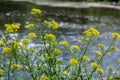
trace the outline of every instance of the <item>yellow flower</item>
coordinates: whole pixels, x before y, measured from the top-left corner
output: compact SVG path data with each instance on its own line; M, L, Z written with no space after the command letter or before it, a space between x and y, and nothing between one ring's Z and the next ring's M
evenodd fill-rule
M80 49L79 46L75 45L72 45L70 48L70 49L75 50L79 50Z
M49 77L45 76L41 76L40 79L41 80L50 80Z
M28 34L29 39L30 38L36 38L37 37L36 34L37 33L31 32Z
M31 42L30 39L24 38L23 41L24 44L27 44Z
M26 28L30 29L34 28L34 24L29 24L25 26L27 27Z
M56 39L55 35L51 34L46 34L46 36L45 36L47 40L55 41Z
M112 38L115 38L120 39L120 34L116 32L113 32L112 34Z
M30 52L30 48L26 48L26 52Z
M1 70L0 68L0 76L2 76L3 72L2 68Z
M79 62L75 59L73 58L69 60L69 63L74 66L75 65L79 64L77 63Z
M55 29L59 28L58 27L58 23L57 22L53 20L54 21L48 21L46 20L45 19L44 24L47 24L50 28Z
M34 8L31 10L31 14L35 15L40 14L41 14L41 10L39 9Z
M101 52L97 51L96 50L96 55L100 57L104 56L103 55Z
M99 65L95 62L92 62L91 65L92 67L97 68L98 66Z
M104 44L98 44L98 47L104 48Z
M59 44L63 46L68 46L68 42L66 41L61 41Z
M20 68L18 64L12 64L11 67L12 70L20 70Z
M89 57L85 55L84 55L82 59L85 61L88 61L89 59Z
M85 34L87 36L96 36L100 34L100 32L96 29L92 27L87 30L82 33Z
M14 24L6 24L4 25L6 29L6 32L10 33L17 32L20 27L18 25Z
M97 72L101 74L104 74L104 70L101 68L97 68Z
M59 55L63 52L59 49L55 48L54 51L55 54Z
M12 51L12 49L8 47L4 48L2 50L3 55L4 54L11 53Z
M0 46L4 46L5 44L5 42L4 41L0 41Z
M18 47L19 45L18 41L12 41L12 44L14 48Z

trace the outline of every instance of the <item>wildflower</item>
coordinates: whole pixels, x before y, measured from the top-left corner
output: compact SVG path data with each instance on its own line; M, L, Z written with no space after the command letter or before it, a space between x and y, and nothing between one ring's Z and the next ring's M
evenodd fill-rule
M97 68L97 72L101 74L104 74L104 70L101 68Z
M85 61L88 61L89 59L89 57L85 55L84 55L82 59Z
M26 28L30 29L34 28L34 24L29 24L25 26L27 27Z
M12 41L12 44L15 49L17 46L19 46L19 45L18 41Z
M39 9L34 8L31 10L31 14L35 15L40 14L41 14L41 10Z
M113 32L112 34L112 38L115 38L120 39L120 34L116 32Z
M30 39L24 38L23 41L24 44L26 44L30 43Z
M51 21L50 23L50 27L53 29L57 29L58 27L58 23L55 21Z
M96 50L96 55L100 57L104 56L103 55L101 52L97 51Z
M54 51L54 53L58 55L62 53L63 52L59 49L55 48Z
M18 64L12 64L11 67L12 70L20 70L20 68Z
M55 35L51 34L46 34L46 36L45 36L47 40L55 41L56 39Z
M37 37L36 34L37 33L31 32L28 34L29 39L30 38L36 38Z
M63 46L68 46L68 42L66 41L61 41L59 44Z
M70 75L70 72L68 71L64 71L63 74L68 75Z
M11 53L12 51L12 49L8 47L4 48L2 50L3 55L4 54Z
M49 77L45 76L41 76L40 79L41 80L50 80Z
M17 32L20 27L18 25L14 24L7 24L3 25L5 26L7 32L10 33Z
M4 41L0 41L0 46L4 46L5 44L5 42Z
M79 50L80 49L79 46L76 45L72 45L70 48L73 50Z
M100 34L100 32L96 29L92 27L87 30L82 33L85 34L87 36L96 36Z
M113 71L115 69L112 67L108 67L106 68L110 71Z
M98 44L98 48L99 47L103 48L104 46L104 44L100 44L102 43Z
M92 62L91 65L92 67L97 68L98 66L99 65L95 62Z
M79 62L75 59L73 58L69 60L69 63L74 66L75 65L79 64L77 63Z
M3 74L3 70L1 68L0 70L0 76L4 75Z
M54 21L49 21L45 20L44 23L45 24L47 24L50 28L54 29L54 30L58 28L58 23L57 22L53 20Z
M26 48L26 51L27 53L30 52L30 48Z

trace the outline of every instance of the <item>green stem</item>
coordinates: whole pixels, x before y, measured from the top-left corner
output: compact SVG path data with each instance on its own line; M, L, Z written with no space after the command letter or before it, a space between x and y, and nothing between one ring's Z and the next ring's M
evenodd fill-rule
M10 76L11 66L12 59L10 55L10 62L8 68L8 74L7 72L8 76L8 80L10 80Z

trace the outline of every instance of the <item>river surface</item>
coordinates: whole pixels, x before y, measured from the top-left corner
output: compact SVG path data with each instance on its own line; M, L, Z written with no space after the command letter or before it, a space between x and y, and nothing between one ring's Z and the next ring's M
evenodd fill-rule
M78 39L80 35L81 37L82 32L92 26L99 30L101 33L97 41L93 41L88 52L89 53L88 56L93 57L92 55L95 54L97 44L100 43L104 43L106 46L107 48L110 43L110 38L111 32L120 32L120 11L116 9L102 8L70 8L58 7L42 6L38 5L40 6L27 2L13 2L9 1L3 2L1 0L0 5L0 29L3 30L5 30L4 29L3 25L6 23L16 23L20 25L20 26L24 26L28 23L30 22L28 16L29 18L30 13L29 13L33 7L40 8L42 11L42 19L50 20L54 20L53 19L58 22L59 26L59 28L57 34L56 33L57 39L58 41L63 40L67 40L70 44L70 45L74 44L78 44L79 43ZM115 63L120 56L120 50L118 50L116 53L112 53L108 54L109 56L110 57L106 56L103 61L104 67L105 70L107 66L112 66L116 67L116 63ZM24 37L25 33L26 35L28 31L23 27L21 27L21 29L19 33L20 36ZM69 60L70 56L65 52L63 52L64 57L62 58L66 61ZM116 42L115 45L118 45L118 48L120 49L119 42ZM34 43L32 44L38 44L36 43L38 42ZM33 46L34 48L34 45Z

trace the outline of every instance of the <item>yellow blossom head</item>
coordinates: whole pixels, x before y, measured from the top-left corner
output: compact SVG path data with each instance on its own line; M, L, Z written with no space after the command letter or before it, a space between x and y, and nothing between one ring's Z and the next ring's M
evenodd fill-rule
M70 48L70 49L75 50L79 50L80 49L78 45L72 45Z
M97 68L98 66L99 65L95 62L92 62L91 65L93 68Z
M12 51L12 49L8 47L6 47L2 49L2 53L5 54L11 53Z
M24 38L23 41L24 44L27 44L31 42L30 39L26 38Z
M112 67L108 67L106 68L110 71L113 71L115 69Z
M36 8L34 8L31 10L31 14L36 15L41 14L41 10Z
M44 76L40 76L40 80L50 80L49 77L42 75Z
M89 59L89 57L85 55L84 55L82 59L85 61L88 61Z
M97 68L97 72L101 74L104 74L104 70L101 68Z
M85 34L87 36L96 36L100 34L100 32L96 29L92 27L90 28L89 29L84 31L83 34Z
M6 29L6 32L10 33L17 32L20 27L18 25L14 24L6 24L4 25Z
M103 55L100 51L96 51L96 54L98 57L102 57Z
M61 41L59 44L63 46L68 46L68 42L66 41Z
M55 41L56 39L55 35L51 34L46 34L45 37L46 39L51 41Z
M77 65L78 64L78 60L77 60L73 58L69 60L69 63L73 66Z
M12 70L20 70L20 68L18 64L12 64L11 67Z
M59 55L63 52L59 49L55 48L54 51L54 53L57 55Z
M112 34L112 38L120 39L120 34L116 32L113 32Z
M37 37L36 34L37 33L31 32L28 34L28 38L36 38Z

